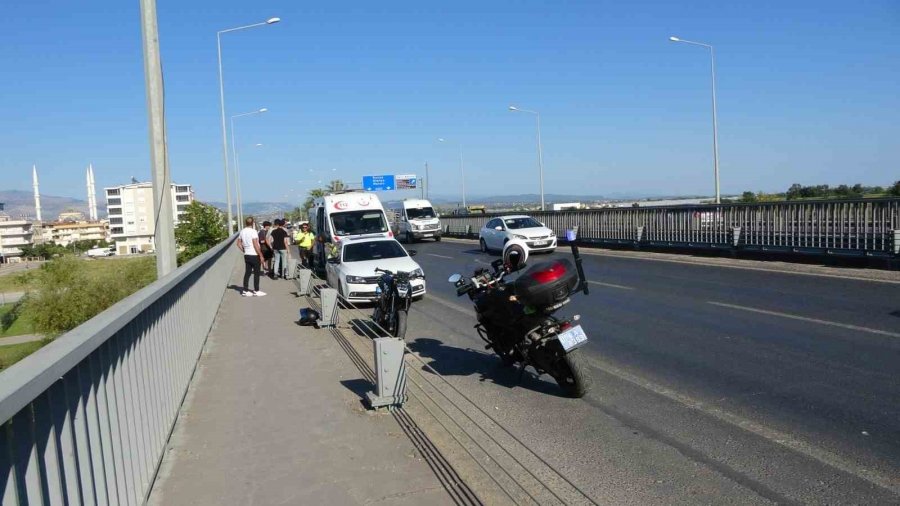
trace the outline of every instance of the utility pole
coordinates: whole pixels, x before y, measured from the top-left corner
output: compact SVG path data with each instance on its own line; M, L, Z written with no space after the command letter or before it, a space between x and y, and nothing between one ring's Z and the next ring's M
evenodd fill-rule
M157 218L155 225L155 241L157 272L158 279L177 269L175 243L170 175L168 171L168 163L164 109L162 70L160 60L159 40L155 0L140 0L144 62L151 158L154 210Z
M429 175L429 166L427 162L425 162L425 177L423 182L422 180L422 193L423 199L428 199L428 195L429 197L427 186L430 182Z

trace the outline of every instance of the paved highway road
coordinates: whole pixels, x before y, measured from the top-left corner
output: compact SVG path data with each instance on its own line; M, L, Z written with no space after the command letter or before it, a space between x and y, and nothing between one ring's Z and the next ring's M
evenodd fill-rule
M445 241L412 245L428 277L428 296L414 305L408 338L411 347L482 406L490 408L515 433L598 500L619 503L900 503L900 284L668 262L594 254L584 255L591 295L579 295L561 312L582 314L582 323L592 340L587 350L595 388L584 400L563 399L550 379L528 376L519 384L518 375L485 350L473 329L475 315L467 298L458 298L446 279L453 272L469 273L496 258L478 252L473 242ZM539 262L551 258L542 254L531 259ZM561 248L552 258L568 254Z

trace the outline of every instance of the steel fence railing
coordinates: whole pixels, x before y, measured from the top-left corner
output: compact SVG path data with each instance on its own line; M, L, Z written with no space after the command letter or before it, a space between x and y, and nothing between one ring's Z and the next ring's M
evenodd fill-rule
M4 505L23 504L140 504L145 502L202 348L215 317L235 262L230 239L124 300L0 373L0 501Z
M900 199L896 198L708 205L613 208L571 211L541 211L527 213L555 231L561 239L568 228L579 225L579 240L588 243L611 243L665 247L705 247L847 255L900 256ZM475 237L487 221L504 213L441 216L444 235Z

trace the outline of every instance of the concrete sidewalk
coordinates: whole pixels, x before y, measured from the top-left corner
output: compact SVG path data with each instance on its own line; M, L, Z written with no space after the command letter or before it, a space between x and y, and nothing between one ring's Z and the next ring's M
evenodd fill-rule
M260 286L269 296L244 298L234 288L226 293L188 393L149 501L156 505L186 504L207 505L238 504L427 504L431 505L454 504L450 496L391 414L366 412L360 399L369 386L330 332L296 325L297 314L305 299L294 297L294 282L263 279ZM238 265L231 280L239 284L244 265Z

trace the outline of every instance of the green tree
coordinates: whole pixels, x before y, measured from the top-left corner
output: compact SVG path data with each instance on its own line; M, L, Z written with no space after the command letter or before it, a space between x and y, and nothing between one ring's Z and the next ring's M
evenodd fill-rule
M307 198L304 203L303 208L308 209L313 206L315 199L324 196L327 190L321 189L312 189L309 193Z
M178 260L179 265L183 264L193 258L205 252L227 238L227 233L225 229L225 220L222 213L213 206L194 200L185 210L175 231L175 238L179 247Z
M888 194L892 196L896 196L900 197L900 180L898 180L889 188L888 193Z
M36 289L28 294L21 315L31 319L36 332L52 337L73 329L112 305L155 280L155 261L151 258L142 258L134 260L103 262L103 269L92 269L88 266L93 263L68 255L53 260L43 265L35 274Z
M746 203L753 203L758 201L757 197L756 193L755 195L752 191L744 191L740 200L740 201Z

